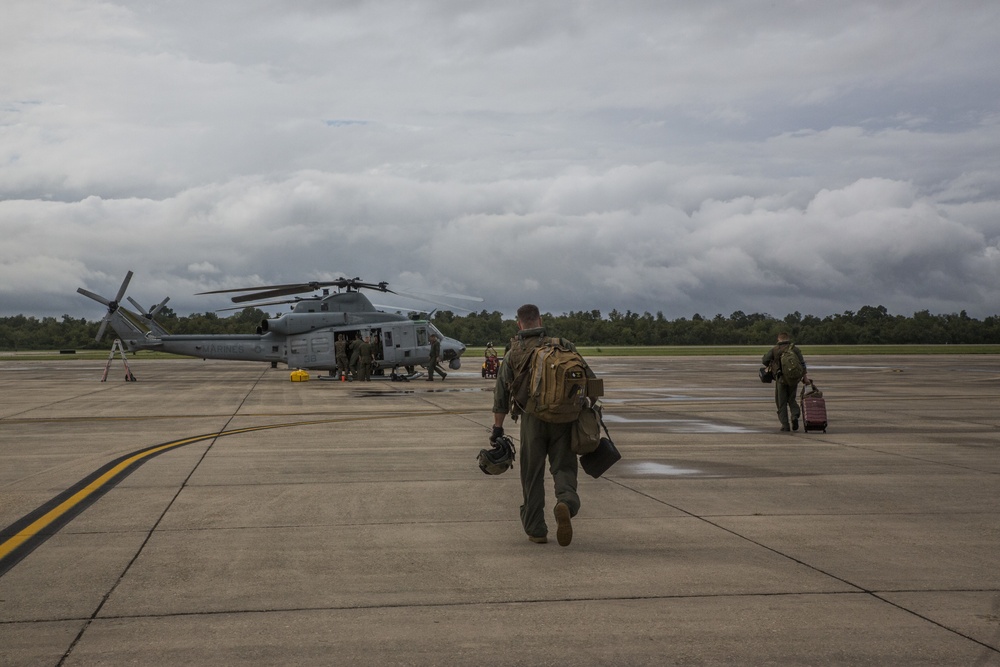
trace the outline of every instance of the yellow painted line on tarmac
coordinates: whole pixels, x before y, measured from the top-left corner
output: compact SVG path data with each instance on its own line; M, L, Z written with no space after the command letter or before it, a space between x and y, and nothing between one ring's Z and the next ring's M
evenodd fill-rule
M199 435L157 445L126 455L107 464L27 515L0 531L0 577L7 571L93 503L147 460L164 452L197 442L234 435L266 430L343 422L462 414L481 412L477 410L445 411L430 411L344 417L254 426Z
M0 560L12 552L31 537L36 535L81 502L138 461L162 452L170 448L181 446L203 438L196 438L162 445L127 458L88 484L26 527L4 543L0 544Z

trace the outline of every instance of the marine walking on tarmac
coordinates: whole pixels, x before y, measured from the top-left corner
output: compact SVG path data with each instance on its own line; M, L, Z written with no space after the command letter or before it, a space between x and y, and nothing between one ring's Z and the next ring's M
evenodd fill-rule
M806 364L801 352L792 342L788 333L782 332L777 335L777 343L762 356L761 364L771 371L775 387L775 403L782 432L798 431L801 413L796 398L796 389L800 383L809 384L806 369Z
M427 367L428 371L428 376L427 381L433 381L435 372L441 376L442 381L445 379L447 374L437 365L441 354L441 347L439 337L435 334L430 334L430 342L429 363Z
M505 439L503 425L508 412L516 420L520 419L520 452L519 463L523 502L520 509L521 524L531 542L547 543L548 527L544 517L545 501L544 478L547 460L553 477L556 502L554 509L557 542L562 546L570 545L573 534L571 518L579 512L581 503L577 490L578 461L571 442L575 422L557 423L546 421L519 406L515 400L515 382L526 370L527 362L536 349L552 340L546 336L539 309L534 304L524 304L517 312L518 335L512 339L499 370L494 389L493 424L490 440L492 444ZM572 342L556 338L561 346L576 352ZM586 377L595 377L587 366Z

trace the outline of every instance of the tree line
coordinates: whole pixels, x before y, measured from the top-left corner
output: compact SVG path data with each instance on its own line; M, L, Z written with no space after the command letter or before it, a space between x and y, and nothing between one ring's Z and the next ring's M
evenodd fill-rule
M696 314L691 317L668 320L661 312L656 314L611 311L605 318L600 311L574 312L559 315L545 314L543 320L548 331L584 346L714 345L770 345L779 331L788 332L797 343L819 345L886 344L979 344L1000 343L1000 316L990 316L981 321L970 317L965 313L936 315L924 310L909 316L891 315L884 306L865 306L858 310L820 317L793 312L780 319L761 313L747 314L739 310L727 316L718 314L711 318ZM459 317L447 312L437 313L432 321L444 333L472 345L482 345L489 341L505 344L516 332L515 320L505 320L500 313L483 311Z
M667 319L660 311L656 314L612 311L605 316L597 310L542 315L548 332L587 346L710 345L766 345L772 343L777 332L786 330L798 344L829 345L876 344L981 344L1000 343L1000 316L990 316L980 320L968 316L965 311L955 314L932 314L925 310L909 316L891 315L884 306L865 306L858 310L820 317L793 312L780 319L767 314L737 312L708 318L696 313L691 318ZM0 319L0 350L107 349L112 331L103 342L94 341L100 322L68 316L38 318L19 315ZM482 311L459 316L450 311L434 312L431 321L445 334L472 346L483 346L489 341L500 347L516 333L516 323L499 312ZM173 334L252 334L267 313L250 306L237 314L225 318L209 312L183 317L164 307L156 321Z

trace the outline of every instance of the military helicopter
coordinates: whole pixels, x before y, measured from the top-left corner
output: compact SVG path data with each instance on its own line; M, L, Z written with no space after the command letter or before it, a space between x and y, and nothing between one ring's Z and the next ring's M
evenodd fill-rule
M427 320L411 320L407 315L379 311L359 289L395 294L405 294L388 289L388 283L368 283L356 278L209 291L201 294L242 293L230 298L235 303L251 302L323 290L321 295L255 304L259 306L293 303L291 312L262 320L255 334L219 335L171 335L153 318L167 303L169 297L147 311L136 300L128 299L140 312L130 311L121 304L133 275L129 270L115 297L108 299L83 288L76 291L108 307L95 338L101 340L109 323L129 351L152 350L199 358L269 362L273 368L282 363L293 369L328 371L331 377L337 370L334 342L342 334L348 340L362 335L381 342L375 349L377 372L384 375L384 369L406 368L408 378L420 375L416 367L430 364L430 335L436 335L440 341L441 359L453 370L459 369L466 347L459 341L445 336ZM443 297L476 300L482 299L445 293ZM336 287L338 291L331 293L329 287Z

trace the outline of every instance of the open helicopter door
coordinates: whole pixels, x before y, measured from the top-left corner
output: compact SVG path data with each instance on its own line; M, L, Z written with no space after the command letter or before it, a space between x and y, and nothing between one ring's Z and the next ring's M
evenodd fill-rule
M395 347L395 338L393 328L389 326L383 326L378 332L381 348L380 352L381 354L380 361L382 361L383 365L391 367L397 363L397 353Z

